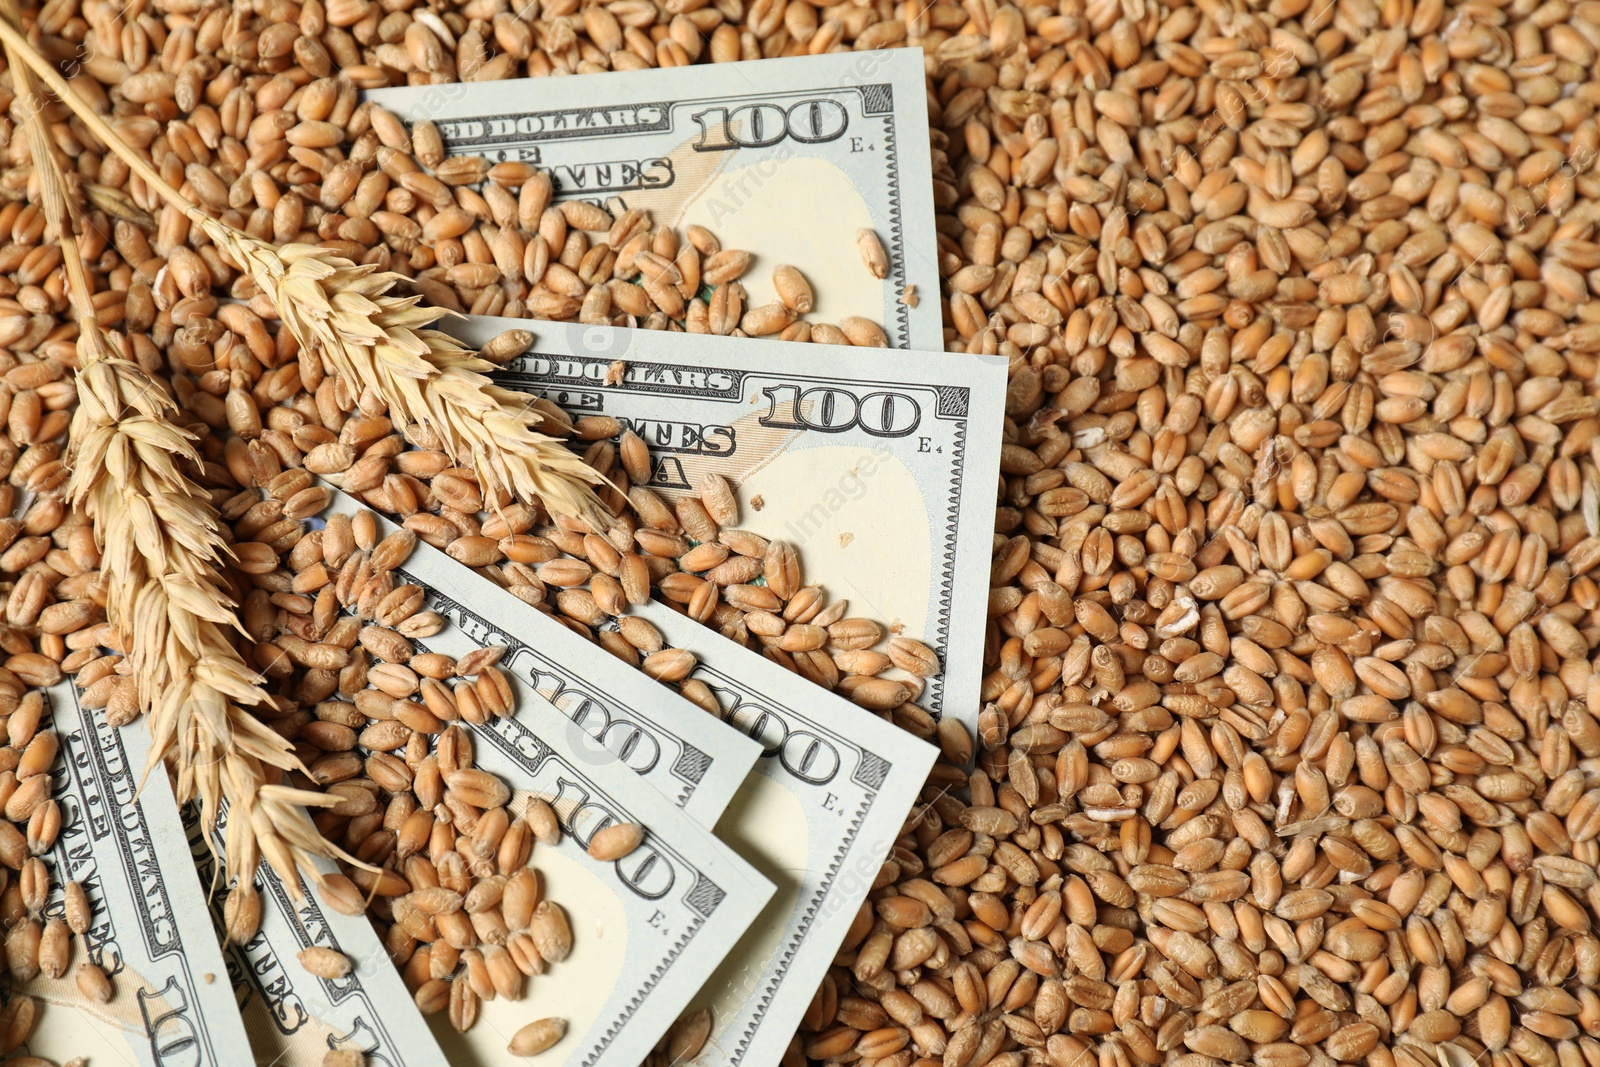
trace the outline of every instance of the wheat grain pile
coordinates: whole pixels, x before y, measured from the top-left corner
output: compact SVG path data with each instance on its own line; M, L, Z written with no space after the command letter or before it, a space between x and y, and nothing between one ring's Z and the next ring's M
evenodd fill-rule
M640 223L551 205L541 177L435 158L356 102L359 87L586 72L909 45L925 48L948 349L1007 355L1011 370L979 737L919 717L911 692L853 682L877 711L942 744L945 752L788 1057L902 1067L1313 1065L1567 1067L1600 1062L1600 721L1592 667L1600 541L1597 125L1600 4L1532 0L1004 4L700 0L439 4L265 0L232 6L55 1L22 15L34 38L173 187L240 231L405 274L438 307L674 325L661 304L619 307L594 270ZM274 680L273 721L324 786L416 775L400 755L364 756L313 714L341 685L368 692L361 630L318 616L317 583L336 582L324 543L295 554L314 470L589 634L648 586L827 686L853 676L870 621L832 618L784 550L747 540L684 562L697 523L720 536L717 487L677 516L635 486L627 499L645 521L626 546L519 507L483 523L480 473L403 420L302 348L240 264L52 103L45 113L78 203L96 315L128 359L167 384L203 460L190 470L241 546L245 649ZM0 186L0 338L7 503L39 493L5 535L7 692L74 672L96 699L130 705L98 552L60 496L77 332L14 106ZM396 848L411 816L353 783L316 825L384 870L395 900L417 888ZM672 684L691 661L631 623L599 641ZM636 447L601 422L572 425L597 469L626 486ZM437 1008L451 1009L399 911L385 904L390 951ZM795 589L777 604L728 601L758 573ZM401 636L419 606L398 597L377 627ZM670 263L695 237L651 232L651 253ZM13 928L27 913L14 877L3 902ZM453 695L485 715L477 682ZM441 679L383 672L390 688Z

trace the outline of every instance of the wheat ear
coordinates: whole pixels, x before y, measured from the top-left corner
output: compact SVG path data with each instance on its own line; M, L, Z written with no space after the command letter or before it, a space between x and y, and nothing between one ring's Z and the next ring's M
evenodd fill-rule
M148 772L174 753L180 804L199 796L204 824L213 826L223 797L230 803L227 872L248 882L263 854L288 886L298 888L297 866L310 871L309 856L333 854L302 806L329 804L330 797L268 783L268 770L303 769L289 742L244 709L267 701L256 672L241 659L232 631L239 628L233 600L223 591L221 569L231 554L209 494L181 471L181 463L201 463L192 434L172 421L176 406L160 383L121 353L96 318L89 277L75 239L66 182L45 126L42 96L9 36L6 42L46 221L60 242L69 298L78 327L77 405L70 428L68 496L88 515L103 553L108 621L128 639L128 656L141 710L147 711L153 742ZM6 29L19 20L14 0L0 0Z
M304 349L327 360L356 395L370 387L399 429L415 424L431 432L454 462L474 467L487 500L506 495L528 504L541 504L553 515L576 517L602 529L614 521L591 488L605 480L559 441L536 431L543 419L530 396L495 386L485 373L495 367L443 332L425 328L446 313L419 305L419 298L390 295L403 276L346 260L316 246L297 244L275 247L210 217L175 189L86 103L32 45L11 27L0 25L0 35L104 144L126 162L135 174L248 273Z

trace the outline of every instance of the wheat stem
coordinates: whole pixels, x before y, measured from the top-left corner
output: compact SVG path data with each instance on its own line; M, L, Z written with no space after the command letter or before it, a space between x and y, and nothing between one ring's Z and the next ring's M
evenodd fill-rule
M19 108L24 117L23 130L28 142L30 154L39 168L42 206L48 225L55 231L63 252L63 265L68 281L67 294L79 322L94 318L89 279L79 249L69 238L72 234L70 205L53 154L53 148L43 118L44 102L39 93L33 72L18 48L7 38L5 48L8 64L13 74ZM6 29L21 26L21 15L15 0L0 0L0 20Z
M4 43L14 71L22 67L30 68L79 118L106 146L117 153L137 175L165 199L189 213L199 214L198 210L186 202L179 191L171 187L152 164L126 145L112 127L77 94L70 84L10 20L0 20L0 38Z

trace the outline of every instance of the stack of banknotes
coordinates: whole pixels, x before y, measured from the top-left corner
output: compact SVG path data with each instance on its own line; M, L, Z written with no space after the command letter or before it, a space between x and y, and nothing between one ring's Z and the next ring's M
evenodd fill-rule
M75 946L114 978L111 1003L87 1003L68 975L22 986L47 1006L27 1051L62 1062L84 1055L92 1065L322 1064L329 1049L358 1049L367 1064L409 1067L521 1063L506 1050L511 1035L534 1018L566 1018L566 1034L539 1062L637 1067L683 1014L707 1008L712 1030L695 1063L771 1067L778 1062L923 789L936 754L930 745L658 603L638 609L676 647L690 649L724 713L714 717L449 557L422 545L403 567L449 624L422 644L446 655L505 645L502 666L520 688L516 715L474 729L479 765L556 808L566 835L536 857L547 895L567 908L576 943L570 960L518 1002L490 1001L466 1035L420 1014L368 922L292 896L263 868L261 932L242 947L221 939L223 892L206 834L158 774L142 781L149 737L142 721L118 730L78 704L70 679L50 692L64 828L50 858L56 887L74 879L88 889L96 924ZM406 121L434 120L452 153L529 161L551 172L560 197L649 210L655 223L703 224L765 264L793 263L814 283L819 319L861 315L884 327L886 350L470 316L445 325L474 346L514 326L533 331L532 349L503 367L502 384L548 398L574 415L611 415L645 439L655 460L653 487L670 499L715 471L737 487L747 529L794 544L812 581L931 647L942 665L918 701L933 715L975 718L1006 376L1003 360L943 354L922 57L913 50L577 77L390 90L369 94ZM618 862L595 861L584 847L595 826L632 821L648 831L641 847ZM308 974L298 956L308 946L337 948L354 966L338 980ZM880 237L889 265L882 282L863 273L854 236L868 227ZM762 270L751 271L751 304L764 302ZM360 505L337 492L332 510L353 513Z

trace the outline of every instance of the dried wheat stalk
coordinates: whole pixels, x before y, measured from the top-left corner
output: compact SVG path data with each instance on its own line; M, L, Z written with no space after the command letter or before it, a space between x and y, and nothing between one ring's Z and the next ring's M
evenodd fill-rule
M5 45L25 119L24 126L48 224L58 237L78 328L77 408L70 427L68 496L92 520L108 585L107 618L130 639L127 652L142 709L148 712L153 741L149 771L174 754L180 804L199 796L206 826L214 824L221 798L250 817L229 819L228 874L249 880L263 854L287 884L298 888L297 865L331 851L301 805L329 803L325 796L269 783L269 773L301 768L290 743L243 708L267 701L256 672L243 661L230 630L239 628L234 602L223 590L220 569L231 554L208 493L180 470L181 462L201 463L192 434L169 419L176 406L164 389L137 364L122 357L96 317L87 273L73 234L66 183L44 124L42 97L10 36ZM9 31L16 5L8 0L0 8Z
M418 298L389 295L402 276L354 263L313 246L295 244L277 248L211 218L170 185L88 105L22 35L8 26L0 26L5 41L110 150L123 159L137 176L185 215L215 246L242 267L270 301L302 347L325 358L356 394L370 387L400 430L415 424L432 433L455 462L473 466L490 501L504 494L528 504L541 503L553 515L577 517L601 529L611 524L610 515L590 488L604 479L558 441L534 430L543 420L531 396L496 387L484 373L494 367L444 333L425 328L444 313L420 306Z

